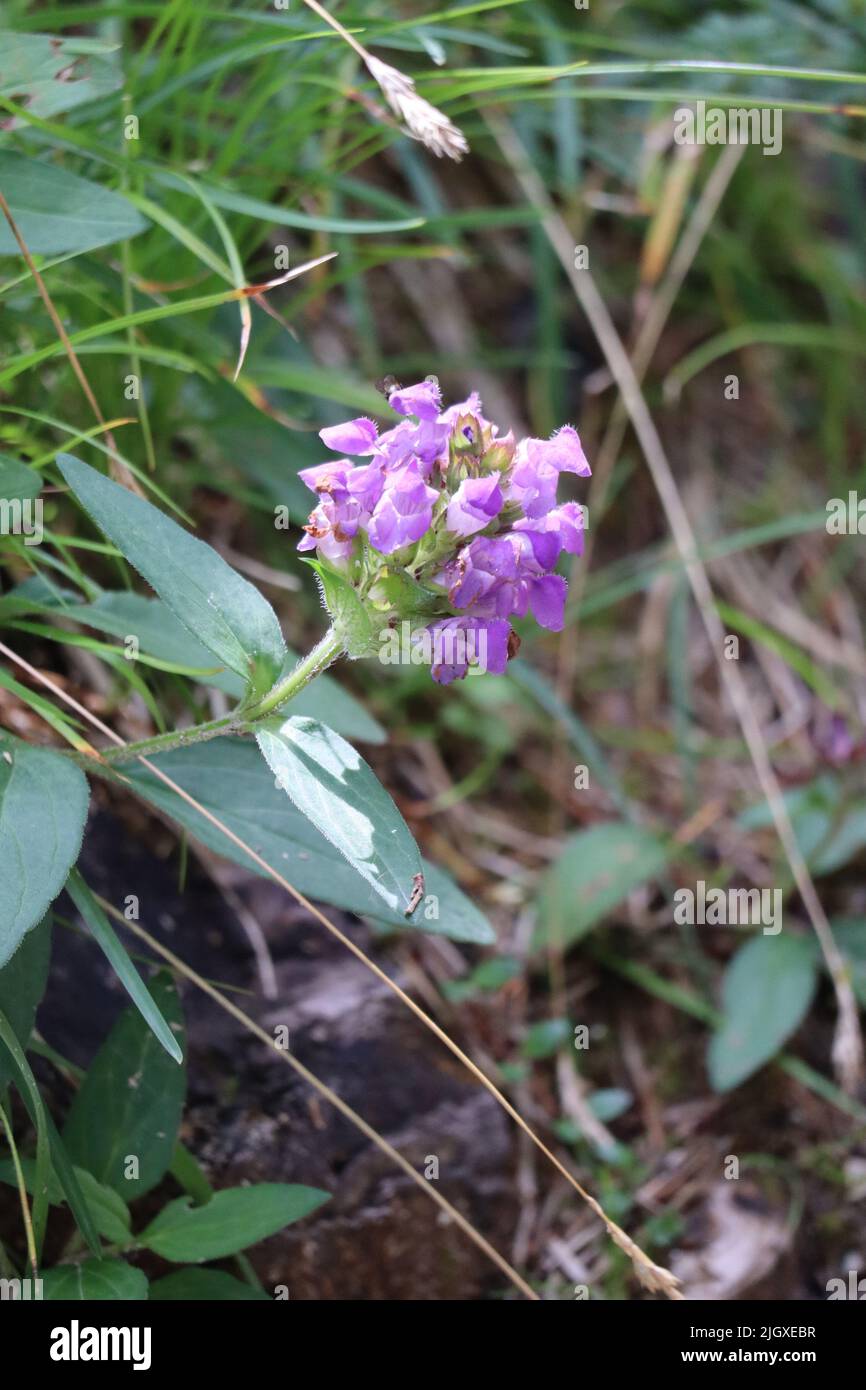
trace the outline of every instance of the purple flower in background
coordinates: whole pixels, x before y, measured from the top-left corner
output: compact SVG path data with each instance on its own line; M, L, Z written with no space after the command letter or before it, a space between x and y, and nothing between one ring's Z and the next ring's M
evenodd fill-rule
M585 477L591 473L576 430L566 424L548 440L526 438L517 443L485 417L478 393L443 410L438 382L430 378L409 387L392 386L387 402L401 419L380 434L374 421L363 417L321 430L322 442L343 457L301 471L300 478L318 497L299 550L317 550L321 558L348 580L370 615L390 625L411 619L415 649L422 645L434 679L445 685L475 670L502 673L517 641L509 620L531 614L542 627L556 632L563 626L567 583L555 570L562 553L582 554L585 510L576 502L557 503L558 480L563 472ZM400 552L397 566L389 559Z

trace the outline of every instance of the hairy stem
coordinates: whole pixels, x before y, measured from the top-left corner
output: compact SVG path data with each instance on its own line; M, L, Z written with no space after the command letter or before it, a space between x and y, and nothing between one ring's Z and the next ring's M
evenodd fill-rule
M292 698L336 660L343 650L342 641L331 627L321 640L298 664L291 673L281 679L263 699L245 712L246 721L250 723L272 712Z

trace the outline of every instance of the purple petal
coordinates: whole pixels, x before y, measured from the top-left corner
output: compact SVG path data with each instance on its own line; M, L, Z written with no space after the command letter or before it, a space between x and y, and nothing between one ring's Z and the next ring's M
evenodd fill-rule
M441 407L441 392L437 382L424 381L412 386L392 391L388 398L389 405L400 415L414 415L420 420L437 420Z
M376 424L366 417L360 417L351 421L322 429L318 435L327 447L352 456L360 456L373 453L376 447L378 432Z
M486 527L502 508L504 502L498 474L475 478L467 478L461 483L448 504L446 522L448 530L460 536L469 536Z
M298 476L311 491L318 491L322 488L322 484L331 479L343 481L346 473L353 466L349 459L344 458L338 460L330 461L308 468L299 471Z
M534 617L541 626L552 631L561 631L564 621L564 608L567 591L567 582L559 575L546 575L532 581L529 592L529 603Z

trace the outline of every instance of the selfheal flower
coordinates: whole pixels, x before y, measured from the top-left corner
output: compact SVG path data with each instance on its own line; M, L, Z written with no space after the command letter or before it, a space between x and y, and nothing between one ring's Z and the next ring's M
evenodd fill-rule
M476 618L454 617L441 620L414 634L413 642L424 645L429 654L432 678L440 684L450 684L453 680L464 678L472 667L480 673L503 674L509 658L510 626L506 621L487 621Z
M387 555L421 538L430 527L433 505L438 499L438 492L426 484L418 470L412 463L385 475L384 489L374 508L367 526L367 532L372 545L383 554Z
M590 470L577 434L570 426L565 426L546 441L529 437L517 446L510 482L509 499L518 503L527 517L541 517L555 506L558 480L561 472L570 472L589 477Z
M585 513L575 501L557 505L557 484L562 472L586 477L590 471L576 430L566 425L547 440L530 438L517 442L485 417L477 392L443 411L435 377L408 387L392 387L387 400L401 420L380 434L373 421L362 417L321 431L322 442L346 456L302 471L300 477L318 498L299 549L316 549L325 566L318 572L345 649L355 657L375 653L375 634L410 622L416 659L419 642L429 642L432 677L444 685L472 670L503 671L516 642L509 620L531 614L545 629L558 630L563 626L567 583L555 570L562 553L581 554ZM444 655L433 639L452 644Z
M583 540L584 524L583 511L580 505L572 502L556 508L542 517L530 518L522 518L514 523L514 530L550 534L557 538L557 557L560 550L579 555L583 553Z
M504 502L498 474L494 473L486 476L466 479L462 482L448 504L446 515L447 529L459 536L468 536L486 527L501 510Z

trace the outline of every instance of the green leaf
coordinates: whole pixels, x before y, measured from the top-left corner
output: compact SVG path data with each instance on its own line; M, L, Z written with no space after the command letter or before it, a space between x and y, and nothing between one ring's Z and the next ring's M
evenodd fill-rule
M38 1006L46 987L51 949L51 922L50 915L25 936L20 946L0 972L0 1013L4 1014L23 1051L27 1050ZM14 1074L9 1054L0 1043L0 1093Z
M242 1250L270 1236L308 1215L330 1199L329 1194L317 1189L291 1184L264 1183L219 1191L204 1206L192 1207L188 1195L170 1202L138 1237L139 1243L172 1262L203 1261L222 1258Z
M0 733L0 968L8 961L28 930L41 920L51 902L58 895L80 850L89 800L89 787L83 774L71 761L48 749L35 747Z
M136 208L120 195L98 184L72 174L45 158L37 160L4 149L0 154L0 184L22 237L31 253L52 255L86 251L135 236L149 224ZM20 247L3 217L0 221L0 254L21 256Z
M534 1060L543 1059L556 1054L565 1044L573 1042L572 1026L567 1018L552 1018L537 1022L529 1028L521 1046L521 1055Z
M0 93L20 106L26 105L28 114L46 118L72 109L84 103L106 95L121 85L122 77L120 66L104 57L118 46L93 39L25 33L3 30L0 34L0 52L4 58L0 76ZM16 120L15 125L25 122Z
M151 1301L272 1301L264 1291L221 1271L194 1267L179 1270L150 1284L149 1296Z
M74 1164L88 1171L128 1201L154 1187L171 1165L185 1094L185 1070L170 1058L136 1008L128 1008L119 1018L91 1064L84 1081L71 1104L63 1139ZM156 1007L182 1039L182 1014L174 982L163 973L149 987ZM131 1156L138 1160L139 1177L125 1177L126 1160Z
M5 455L0 454L0 498L9 501L35 499L39 494L43 485L42 477L38 472Z
M848 862L866 846L866 800L862 796L846 798L840 779L826 772L806 785L789 790L782 795L801 850L813 874L819 876L834 872ZM747 829L770 828L774 823L768 802L762 801L746 809L737 819L737 824Z
M133 565L143 575L187 629L232 670L243 677L252 695L263 695L281 672L285 656L285 645L275 612L257 590L236 572L211 547L191 535L148 502L68 454L57 456L61 473L91 517Z
M413 881L422 871L419 851L393 800L355 749L332 730L312 719L293 717L257 731L257 743L274 776L294 803L388 904L392 910L405 912L413 891Z
M51 1301L131 1301L146 1300L148 1296L148 1281L143 1272L117 1259L90 1259L80 1263L58 1266L43 1273L43 1299Z
M457 940L487 945L495 942L495 934L482 914L441 868L422 861L426 882L426 900L408 923L401 912L392 912L344 858L284 796L254 744L228 736L155 756L149 760L250 846L272 867L307 896L403 929L410 925ZM123 772L143 798L173 818L209 849L258 874L265 872L206 818L141 765L127 765Z
M96 1228L105 1239L113 1244L123 1244L131 1241L131 1219L128 1207L120 1195L104 1184L100 1182L86 1169L75 1168L74 1172Z
M561 941L566 946L578 940L615 908L631 891L657 876L664 868L669 852L664 840L647 830L624 822L611 822L594 826L567 838L560 857L543 879L539 909L539 924L535 942L537 947L551 940Z
M381 647L376 626L351 584L341 575L318 560L307 558L305 562L313 568L318 578L323 602L331 619L331 624L340 640L347 656L351 659L358 659L378 653Z
M757 935L739 949L726 969L722 987L722 1023L709 1043L708 1064L710 1080L714 1090L724 1092L738 1085L774 1056L798 1027L809 1008L816 985L816 954L812 939L783 933L778 935Z
M150 992L130 959L122 943L110 924L105 914L77 869L73 869L67 882L66 889L88 928L108 960L117 977L155 1037L177 1063L183 1063L183 1054L172 1031L159 1011Z

